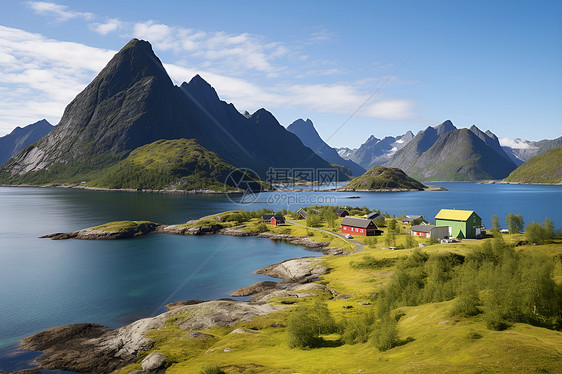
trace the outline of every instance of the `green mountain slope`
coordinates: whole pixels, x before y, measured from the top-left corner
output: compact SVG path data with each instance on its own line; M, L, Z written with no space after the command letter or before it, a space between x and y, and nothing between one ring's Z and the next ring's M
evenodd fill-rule
M539 155L532 158L513 171L505 180L507 182L530 183L562 183L562 147L557 148L553 148Z
M200 145L193 139L178 139L174 140L160 140L138 148L131 152L128 157L114 165L98 173L87 185L95 187L113 188L148 189L165 189L188 190L206 189L215 191L236 190L240 187L245 188L247 185L239 186L234 182L242 179L252 181L253 189L258 189L261 185L256 176L246 174L242 171L228 164L213 152L209 151ZM234 178L227 178L230 174Z
M397 168L392 168L380 166L374 166L361 176L353 179L351 182L342 187L342 189L370 190L391 189L412 189L423 190L426 186L405 174L403 171Z

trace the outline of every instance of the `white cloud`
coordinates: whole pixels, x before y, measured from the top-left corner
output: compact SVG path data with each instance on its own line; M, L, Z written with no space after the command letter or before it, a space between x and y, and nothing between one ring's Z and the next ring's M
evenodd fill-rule
M501 146L503 146L515 149L533 149L538 148L529 142L530 141L519 139L521 138L512 139L505 137L501 138L499 138L499 142Z
M363 115L376 118L391 120L406 120L411 119L414 115L414 104L411 100L397 99L392 100L385 100L368 105L361 113Z
M48 2L28 1L30 2L25 3L38 14L54 17L56 21L63 22L73 18L83 18L89 20L95 16L91 13L87 12L80 12L71 10L66 6Z
M10 132L14 128L45 118L54 124L58 123L65 107L97 74L117 52L74 43L50 39L42 35L8 27L0 26L0 119L0 135ZM275 113L275 109L297 109L312 116L317 112L349 115L358 109L369 95L372 88L363 83L343 82L328 84L293 84L279 80L259 84L246 79L218 72L214 69L203 69L177 63L164 66L176 84L186 81L198 73L216 89L222 99L234 103L239 109L253 111L264 106ZM251 48L252 43L257 45L255 38L249 34L231 35L220 33L207 33L185 29L178 30L167 26L152 23L138 25L137 32L153 42L165 46L170 35L172 42L168 48L180 48L185 51L203 45L203 50L222 62L235 60L246 48ZM413 103L406 100L380 98L372 104L368 103L358 115L368 117L388 119L404 119L412 115ZM265 74L274 73L276 68L264 57L253 62L255 69L262 69ZM222 50L222 45L234 46L235 52L230 54ZM268 54L259 46L254 46L258 53ZM280 46L274 45L267 47L271 50ZM238 59L236 63L241 64L246 60Z
M79 43L63 42L47 38L39 34L30 33L22 30L0 26L0 82L0 86L7 89L0 90L0 134L8 133L15 127L29 124L43 118L54 124L57 123L65 107L103 67L116 52L87 46Z
M117 19L108 19L106 22L102 23L94 23L90 25L91 29L100 34L105 36L106 35L112 32L116 31L124 26L124 23Z
M223 70L231 72L253 70L273 74L283 70L283 66L279 66L273 61L287 55L289 51L287 47L278 43L263 43L258 36L246 33L236 34L230 34L222 32L206 32L175 26L170 26L152 21L136 22L132 27L131 35L140 39L149 40L156 49L167 51L171 50L177 53L187 52L190 57L203 60L201 65L212 67L217 71Z

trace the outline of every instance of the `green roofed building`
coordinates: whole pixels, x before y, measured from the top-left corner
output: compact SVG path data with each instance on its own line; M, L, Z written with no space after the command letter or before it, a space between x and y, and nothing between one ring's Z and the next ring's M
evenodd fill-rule
M441 209L435 218L435 226L449 226L449 236L460 238L480 238L482 225L481 218L473 211L445 209Z

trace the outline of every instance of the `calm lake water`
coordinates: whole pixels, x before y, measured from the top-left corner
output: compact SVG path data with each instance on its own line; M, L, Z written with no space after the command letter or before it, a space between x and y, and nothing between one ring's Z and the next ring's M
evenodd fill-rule
M36 238L48 233L72 231L116 220L143 219L172 224L231 209L288 208L293 210L310 205L352 205L380 209L396 216L403 214L420 214L432 219L442 207L475 210L489 227L491 214L498 214L501 223L508 213L522 214L526 223L551 218L557 228L562 227L562 186L484 185L469 183L436 183L450 190L444 192L371 193L297 192L276 192L259 194L247 204L239 204L241 197L181 195L89 191L65 189L0 187L0 371L28 367L33 355L16 353L16 342L23 337L54 326L80 322L96 322L115 328L139 318L155 315L165 311L164 304L173 301L189 299L210 299L224 297L236 289L268 278L252 273L258 268L293 257L318 255L299 247L257 238L239 238L216 235L200 237L160 235L117 241L88 241L70 240L56 241Z

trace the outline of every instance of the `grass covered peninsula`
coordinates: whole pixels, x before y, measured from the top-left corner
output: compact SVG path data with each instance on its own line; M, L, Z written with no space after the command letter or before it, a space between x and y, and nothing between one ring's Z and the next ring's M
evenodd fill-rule
M310 259L295 259L272 265L257 272L281 279L281 283L267 282L244 288L237 293L250 296L250 302L221 301L173 303L171 311L142 323L152 325L141 334L146 342L118 373L133 373L154 357L162 357L166 373L295 373L411 372L412 368L417 372L557 372L562 355L562 238L551 233L542 245L532 245L526 234L502 234L496 231L481 240L463 240L458 243L436 244L430 240L409 236L409 226L389 217L378 224L383 234L377 237L359 237L349 240L338 235L341 218L333 218L333 207L318 207L317 219L297 220L293 212L283 212L287 217L286 225L274 226L262 222L261 216L269 211L248 212L240 210L220 213L154 232L210 234L229 232L239 236L254 235L272 238L301 238L322 244L322 248L339 248L339 254ZM129 229L144 224L139 222L117 222L95 228L99 230ZM360 215L364 210L349 207L350 212ZM114 332L123 335L131 324ZM204 228L217 228L206 232ZM205 323L210 319L218 323Z

